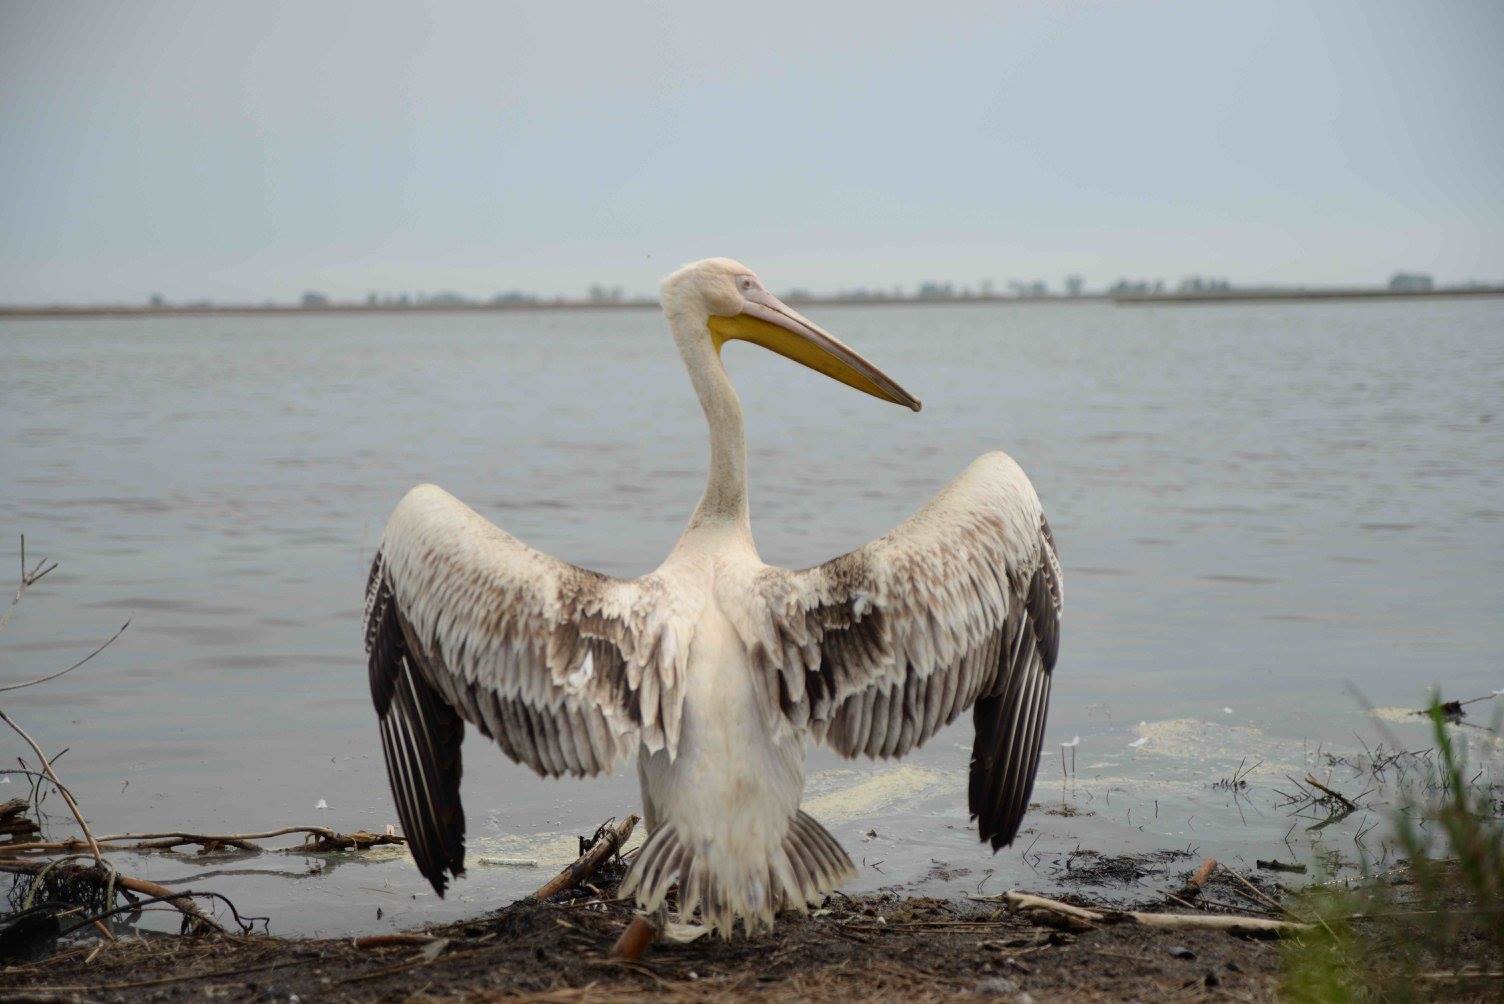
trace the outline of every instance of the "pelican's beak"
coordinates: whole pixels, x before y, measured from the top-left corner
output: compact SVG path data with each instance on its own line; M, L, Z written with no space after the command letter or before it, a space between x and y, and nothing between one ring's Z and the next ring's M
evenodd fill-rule
M832 335L782 302L765 289L744 290L745 303L741 313L733 316L712 315L708 323L718 351L726 340L739 339L755 343L872 396L919 411L921 403L878 369Z

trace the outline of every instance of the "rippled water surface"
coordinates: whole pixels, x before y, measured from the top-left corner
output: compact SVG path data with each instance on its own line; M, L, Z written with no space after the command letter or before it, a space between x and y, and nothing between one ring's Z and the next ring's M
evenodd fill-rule
M848 762L814 751L807 803L862 862L860 889L894 884L945 892L1048 880L1051 859L1079 844L1110 850L1184 845L1249 862L1287 832L1270 787L1367 727L1348 684L1379 705L1417 706L1433 682L1464 698L1504 685L1504 300L1112 308L1106 304L824 308L817 317L926 402L921 415L876 402L747 345L730 345L725 358L747 408L754 526L766 561L809 565L887 531L985 449L1008 450L1032 476L1055 528L1066 570L1066 621L1038 800L1082 814L1030 816L1032 853L985 854L967 833L964 791L971 725L964 719L903 765ZM56 682L5 696L4 703L49 749L99 831L246 831L294 822L377 829L393 821L360 650L361 588L386 514L412 483L436 481L531 545L618 576L647 572L669 551L703 484L704 424L660 316L648 310L464 315L155 318L0 322L0 526L9 581L18 534L61 566L27 595L0 637L0 679L17 681L68 665L130 618L127 633L94 662ZM482 911L531 889L602 819L637 807L634 770L591 782L542 782L471 738L464 782L474 867L441 904L404 859L130 858L126 870L223 890L285 934L374 930ZM1246 804L1210 786L1243 759L1264 761ZM1068 784L1057 744L1081 736Z

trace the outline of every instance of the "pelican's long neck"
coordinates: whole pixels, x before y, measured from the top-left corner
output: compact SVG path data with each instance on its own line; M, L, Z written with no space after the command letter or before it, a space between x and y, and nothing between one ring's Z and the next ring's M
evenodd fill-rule
M710 468L705 492L689 524L690 529L729 529L750 544L751 538L746 486L746 448L741 405L707 329L708 316L693 311L675 312L669 314L670 325L707 420L710 444Z

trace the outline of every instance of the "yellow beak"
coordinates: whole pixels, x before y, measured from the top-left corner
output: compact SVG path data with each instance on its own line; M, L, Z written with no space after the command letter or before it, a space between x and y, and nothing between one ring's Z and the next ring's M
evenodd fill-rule
M743 312L733 316L711 315L708 324L718 352L726 341L736 339L754 343L874 397L920 411L921 403L876 367L816 324L790 308L765 289L746 290Z

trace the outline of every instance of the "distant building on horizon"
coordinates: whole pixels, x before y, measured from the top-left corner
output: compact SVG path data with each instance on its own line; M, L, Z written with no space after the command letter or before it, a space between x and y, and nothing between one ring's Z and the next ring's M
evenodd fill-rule
M302 294L301 301L301 306L305 308L320 308L329 306L329 298L325 294L315 291L306 291Z
M1412 273L1400 271L1393 274L1388 283L1388 287L1391 291L1400 292L1427 292L1434 290L1434 279L1429 273Z

